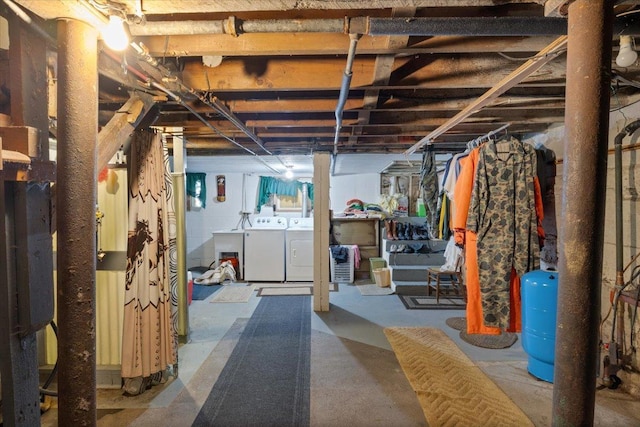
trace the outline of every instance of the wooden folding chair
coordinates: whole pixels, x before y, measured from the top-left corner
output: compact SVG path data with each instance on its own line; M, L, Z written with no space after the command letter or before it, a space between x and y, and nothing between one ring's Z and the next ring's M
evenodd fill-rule
M438 304L441 290L442 279L444 278L446 283L451 285L452 290L466 301L466 290L464 286L462 274L462 267L464 263L464 259L461 252L456 259L453 270L442 270L442 267L432 267L427 270L427 294L431 296L431 289L435 290L436 300Z

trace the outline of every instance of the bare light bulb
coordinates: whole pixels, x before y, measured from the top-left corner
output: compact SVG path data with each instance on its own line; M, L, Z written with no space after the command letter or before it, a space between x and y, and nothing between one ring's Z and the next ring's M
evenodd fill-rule
M620 49L618 54L616 58L616 64L620 67L628 67L635 63L638 57L638 53L633 49L633 41L632 36L624 35L620 37Z
M109 24L107 25L103 34L103 38L108 47L117 51L123 51L129 44L129 38L125 29L123 19L114 15L109 16Z
M292 179L293 177L293 173L291 169L289 169L291 168L287 169L285 173L285 177L288 179Z

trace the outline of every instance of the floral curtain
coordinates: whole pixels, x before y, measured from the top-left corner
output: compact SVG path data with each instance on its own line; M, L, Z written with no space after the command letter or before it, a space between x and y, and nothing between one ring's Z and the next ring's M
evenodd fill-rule
M175 265L172 261L175 257L175 216L173 215L171 177L168 171L168 163L160 135L154 132L140 131L135 134L131 144L131 152L129 156L129 217L124 319L121 374L125 381L125 393L136 395L142 392L152 385L166 379L171 369L177 362L177 330L175 326L176 311L175 280Z

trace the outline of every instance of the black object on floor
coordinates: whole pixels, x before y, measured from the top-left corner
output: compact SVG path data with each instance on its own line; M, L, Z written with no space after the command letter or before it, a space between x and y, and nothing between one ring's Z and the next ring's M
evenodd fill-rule
M466 308L466 304L462 298L453 298L441 296L437 304L435 296L422 296L398 295L398 296L407 309L452 309L463 310Z
M310 366L311 296L283 296L278 298L262 298L242 333L236 346L195 420L192 426L304 426L310 423Z
M199 285L194 283L193 286L192 300L203 300L222 287L223 286L219 284L211 285Z
M469 334L464 330L460 332L460 338L464 341L475 346L490 349L502 349L511 347L518 340L517 333L503 332L499 335L475 334Z
M466 317L452 317L447 319L446 319L445 323L450 327L459 331L466 330L467 327L466 322Z

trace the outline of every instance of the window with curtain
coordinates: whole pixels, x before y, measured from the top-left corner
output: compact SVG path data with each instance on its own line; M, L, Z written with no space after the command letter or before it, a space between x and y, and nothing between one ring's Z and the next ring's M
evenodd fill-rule
M279 207L287 206L284 209L295 209L300 210L301 206L298 201L302 199L302 194L303 182L283 180L277 178L261 176L258 187L258 197L256 211L260 212L261 206L267 204L270 200L273 201L272 197L280 198ZM308 197L309 206L312 207L313 201L313 183L307 183Z
M189 197L189 208L206 208L206 173L192 173L186 172L186 190Z

